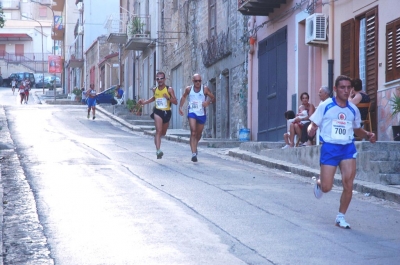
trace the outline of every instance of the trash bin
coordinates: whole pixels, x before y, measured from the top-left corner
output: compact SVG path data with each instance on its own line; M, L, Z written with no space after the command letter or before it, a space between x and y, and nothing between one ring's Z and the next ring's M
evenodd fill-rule
M239 141L243 141L242 142L246 141L250 141L250 129L246 128L241 128L239 132Z

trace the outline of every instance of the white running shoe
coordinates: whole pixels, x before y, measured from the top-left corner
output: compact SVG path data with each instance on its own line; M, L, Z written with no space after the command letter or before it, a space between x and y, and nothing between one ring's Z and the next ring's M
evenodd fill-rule
M345 221L344 216L337 216L335 221L336 225L337 226L341 228L348 229L350 229L350 224L349 224Z
M313 181L315 182L314 187L314 194L317 199L320 199L322 197L323 193L318 182L319 177L312 177Z
M285 146L280 149L285 149L291 146L286 144Z

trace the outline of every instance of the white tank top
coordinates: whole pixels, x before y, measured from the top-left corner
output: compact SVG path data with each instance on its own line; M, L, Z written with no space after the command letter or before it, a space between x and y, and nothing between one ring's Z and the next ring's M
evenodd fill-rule
M203 85L201 85L199 93L194 91L194 86L192 85L190 92L188 96L189 103L188 106L188 112L196 114L198 116L203 116L207 113L205 113L205 109L202 105L203 102L206 101L206 97L204 94L204 92Z

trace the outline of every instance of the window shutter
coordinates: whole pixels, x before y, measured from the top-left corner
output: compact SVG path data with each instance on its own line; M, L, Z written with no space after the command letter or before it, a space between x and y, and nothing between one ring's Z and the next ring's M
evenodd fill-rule
M391 22L386 25L386 82L392 81L400 78L400 19L394 20L396 21Z
M340 61L341 68L341 72L340 74L348 76L351 78L354 78L355 68L355 50L354 46L355 42L355 38L354 19L349 19L351 20L346 21L341 24L341 63Z
M376 9L371 10L366 13L366 74L367 72L366 81L366 92L369 94L373 107L376 103L377 81L377 75L378 69L377 65L378 57L378 20L377 15L378 17L377 7Z

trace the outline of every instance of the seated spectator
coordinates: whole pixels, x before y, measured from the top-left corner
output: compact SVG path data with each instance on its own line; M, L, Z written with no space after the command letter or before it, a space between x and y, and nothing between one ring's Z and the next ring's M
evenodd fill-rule
M308 146L312 145L315 135L312 137L309 136L307 130L308 132L308 127L312 126L311 125L309 122L307 126L303 126L302 130L302 134L301 141L303 143L302 146ZM328 87L327 86L323 86L319 89L319 93L318 94L321 101L320 101L319 105L328 98L330 97L330 92Z
M371 100L368 94L365 93L362 89L362 81L358 78L353 80L352 84L353 88L350 92L350 94L348 100L349 101L356 105L360 103L369 103ZM361 108L359 109L361 116L361 120L366 120L368 113L368 108Z
M112 103L112 105L114 105L118 103L118 99L121 99L124 93L124 92L120 85L116 85L118 86L115 89L115 95L114 99Z
M305 92L300 95L300 99L302 103L303 104L299 106L298 112L292 123L290 125L290 147L294 147L295 146L294 139L295 135L296 135L301 138L301 133L303 126L307 126L310 124L309 117L314 113L315 109L314 105L310 103L309 102L309 96L307 92Z
M290 131L286 132L288 133L284 133L283 137L286 144L282 149L286 149L286 148L290 147L290 141L289 137L290 135ZM293 111L291 110L289 110L285 112L284 115L286 119L287 120L291 120L295 118L295 115Z

